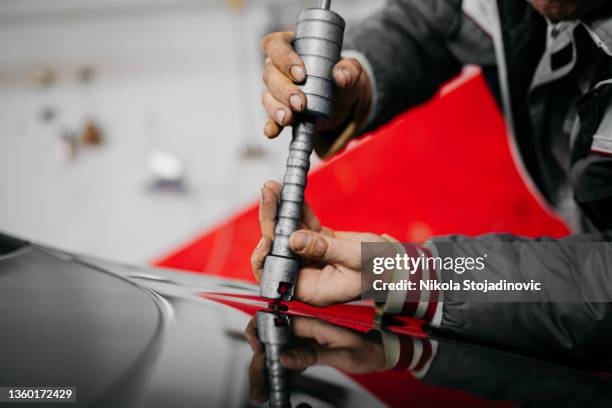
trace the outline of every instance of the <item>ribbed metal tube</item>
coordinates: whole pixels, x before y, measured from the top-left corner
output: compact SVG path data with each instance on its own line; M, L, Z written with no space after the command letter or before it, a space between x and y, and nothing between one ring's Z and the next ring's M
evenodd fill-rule
M287 370L280 362L282 347L278 345L266 345L266 367L268 375L269 399L269 406L272 408L287 408L291 407L290 396L291 396L288 381L288 375Z
M281 354L290 342L291 338L291 323L290 319L287 315L275 313L267 311L257 311L256 316L258 336L259 340L264 346L265 358L269 392L269 406L273 408L291 408L290 400L291 394L288 379L288 370L280 363Z
M292 139L289 148L289 155L286 164L286 170L282 187L280 204L277 215L277 221L275 229L275 238L270 254L291 258L296 257L289 248L289 236L299 228L302 217L302 208L304 200L304 193L307 182L307 175L310 165L310 156L313 150L313 138L315 127L314 121L300 121L294 125Z

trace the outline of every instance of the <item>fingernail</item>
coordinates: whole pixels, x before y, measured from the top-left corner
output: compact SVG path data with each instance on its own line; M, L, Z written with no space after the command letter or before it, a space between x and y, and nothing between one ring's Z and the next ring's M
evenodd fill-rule
M270 193L269 193L267 188L263 187L261 192L262 204L265 204L266 202L270 202Z
M345 82L345 77L341 69L334 69L333 74L335 80L338 85L343 86L345 85L344 80Z
M300 111L302 110L302 99L300 95L296 94L294 94L289 98L290 104L295 110Z
M286 114L284 110L283 109L279 109L276 113L275 116L277 123L282 124L280 125L284 124L284 119Z
M257 245L257 249L260 250L262 249L265 239L263 236L259 241Z
M350 84L352 77L352 76L349 70L343 68L341 71L345 79L345 83L346 85Z
M304 69L300 66L296 65L291 68L291 74L294 79L299 82L303 81L305 78L305 73Z
M297 232L292 235L291 239L293 248L298 251L303 250L308 245L309 239L308 235L302 232Z

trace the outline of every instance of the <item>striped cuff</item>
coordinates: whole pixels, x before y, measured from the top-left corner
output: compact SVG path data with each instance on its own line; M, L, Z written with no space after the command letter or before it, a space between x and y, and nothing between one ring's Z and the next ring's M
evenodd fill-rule
M436 296L436 300L434 309L432 317L429 321L431 326L434 327L439 328L441 324L443 315L444 295L444 291L437 291ZM429 256L436 258L438 258L439 254L434 243L430 240L423 244L423 249L429 252ZM434 273L435 279L442 281L442 277L434 269Z
M421 378L425 376L429 369L436 355L438 346L438 341L427 338L420 338L401 336L391 332L381 331L382 338L385 355L385 370L404 371L409 371L417 378Z
M416 291L411 291L408 299L408 290L394 290L390 291L384 305L377 310L381 314L399 314L412 316L418 319L429 321L434 327L439 327L442 317L442 309L443 293L436 289L430 290L421 287L420 281L437 281L439 277L435 268L428 268L427 262L420 264L416 271L412 275L409 270L402 269L393 271L392 282L400 282L404 280L408 280L415 283L416 287ZM410 244L404 244L385 234L382 237L389 242L395 244L398 254L402 255L407 254L410 258L425 257L429 258L437 256L437 252L433 243L429 242L422 247Z

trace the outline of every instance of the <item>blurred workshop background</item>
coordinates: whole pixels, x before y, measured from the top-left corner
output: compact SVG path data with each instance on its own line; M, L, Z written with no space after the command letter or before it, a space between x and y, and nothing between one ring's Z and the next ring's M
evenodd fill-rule
M266 32L292 28L298 10L316 1L271 0L0 0L0 211L0 230L69 250L127 262L147 263L253 202L264 179L281 178L289 139L267 143L261 132L265 117L260 102L263 59L258 41ZM382 0L334 0L334 7L351 25L382 5Z

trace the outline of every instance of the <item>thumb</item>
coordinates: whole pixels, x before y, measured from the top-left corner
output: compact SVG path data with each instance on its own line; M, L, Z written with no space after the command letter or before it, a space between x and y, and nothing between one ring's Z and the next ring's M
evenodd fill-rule
M307 259L318 261L331 264L339 264L352 269L361 269L361 243L357 241L345 239L339 239L327 236L320 233L308 230L299 230L292 234L289 242L291 250L296 254Z

